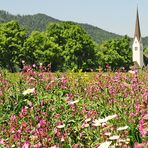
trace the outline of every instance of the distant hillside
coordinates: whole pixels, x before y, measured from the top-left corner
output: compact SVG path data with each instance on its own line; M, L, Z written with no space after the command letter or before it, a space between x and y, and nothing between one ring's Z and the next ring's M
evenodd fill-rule
M53 18L44 14L26 15L13 15L5 11L1 10L0 11L0 22L6 22L12 20L16 20L22 25L30 31L28 32L32 32L34 30L44 31L44 30L49 22L59 22L60 20ZM106 31L94 26L86 24L79 24L91 35L95 42L100 43L102 41L107 40L113 38L119 37L121 36L107 31ZM143 38L144 46L147 46L148 48L148 37L144 37L146 38Z
M148 47L148 37L144 37L142 41L143 41L143 43L144 47Z
M120 37L122 36L112 33L111 33L107 31L106 31L94 26L86 24L80 24L93 38L97 43L101 42L101 41L113 38Z
M32 32L34 30L38 30L43 31L46 27L49 22L58 22L61 20L55 19L53 18L44 14L27 15L15 15L17 16L8 13L8 12L1 10L0 13L0 22L6 22L12 20L17 20L18 22L29 30L29 32ZM119 37L119 35L108 32L97 27L91 26L93 25L83 24L78 24L80 25L91 35L96 42L101 42L101 41L117 37Z
M34 30L38 30L43 31L46 27L46 25L50 22L57 22L60 20L55 19L44 14L27 15L15 15L17 16L8 13L8 12L1 10L0 11L0 22L6 22L12 20L17 20L17 21L31 32Z

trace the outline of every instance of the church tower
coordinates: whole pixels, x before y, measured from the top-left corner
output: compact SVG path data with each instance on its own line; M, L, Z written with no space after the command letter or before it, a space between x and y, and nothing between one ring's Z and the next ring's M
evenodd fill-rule
M132 54L133 60L133 62L136 62L141 69L144 65L143 54L143 47L140 28L139 16L138 11L138 6L137 9L137 13L136 20L135 31L133 44L132 48L132 52L133 56Z

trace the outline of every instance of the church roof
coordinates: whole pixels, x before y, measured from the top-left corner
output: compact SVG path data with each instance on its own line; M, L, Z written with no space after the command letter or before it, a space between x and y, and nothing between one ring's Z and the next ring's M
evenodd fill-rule
M138 41L140 41L141 37L140 25L139 18L138 8L137 9L136 23L135 28L135 33L134 37L137 37Z

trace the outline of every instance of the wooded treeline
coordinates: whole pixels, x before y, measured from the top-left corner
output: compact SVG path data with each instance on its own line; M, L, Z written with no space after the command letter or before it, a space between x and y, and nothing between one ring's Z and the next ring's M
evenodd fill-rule
M87 71L96 70L99 66L106 70L106 65L110 65L112 70L116 70L122 67L128 69L131 64L131 55L130 40L127 36L117 39L112 39L104 42L100 44L96 44L93 40L91 36L79 25L72 22L67 22L49 23L45 31L33 31L29 36L27 31L24 27L20 26L17 21L12 21L5 23L0 23L0 67L8 69L13 72L19 70L22 61L27 62L25 63L31 65L35 64L38 65L41 63L46 66L49 64L51 64L52 71L63 71L72 70L76 71L82 69L80 70Z

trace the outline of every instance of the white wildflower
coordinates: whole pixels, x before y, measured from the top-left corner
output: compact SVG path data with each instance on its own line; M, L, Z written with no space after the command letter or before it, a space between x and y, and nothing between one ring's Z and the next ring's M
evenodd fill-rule
M110 144L111 146L112 141L105 141L107 142L103 142L98 148L109 148Z
M114 115L110 115L106 117L107 122L109 120L111 120L117 117L117 115L115 113Z
M35 68L37 66L34 64L31 66Z
M128 138L127 137L126 142L130 142L130 138Z
M85 128L89 127L89 124L87 123L85 124L84 125Z
M136 72L132 70L127 71L132 74L135 74Z
M103 124L107 122L107 119L105 118L100 119L102 118L97 119L99 120L95 119L93 122L93 126L101 126L99 125Z
M106 136L111 136L111 132L107 132L103 134Z
M109 137L109 140L116 140L120 138L120 136L116 135Z
M70 105L72 105L79 102L79 100L77 100L69 102Z
M57 128L61 128L60 129L65 127L65 124L56 126Z
M26 61L22 60L22 64L26 63L24 62Z
M95 119L92 124L92 126L97 126L95 127L100 126L101 126L101 122L100 124L99 120Z
M28 89L23 92L22 94L25 95L33 93L35 90L35 88L31 88L33 89Z
M91 121L91 118L87 118L86 120L85 118L85 122L87 122Z
M14 143L11 147L13 148L16 147Z
M107 119L106 118L102 118L101 120L101 117L98 121L101 123L103 123L107 122Z
M124 139L120 139L117 141L124 143L127 141Z
M117 131L120 131L125 130L129 128L128 126L123 126L125 127L121 127L117 128Z

